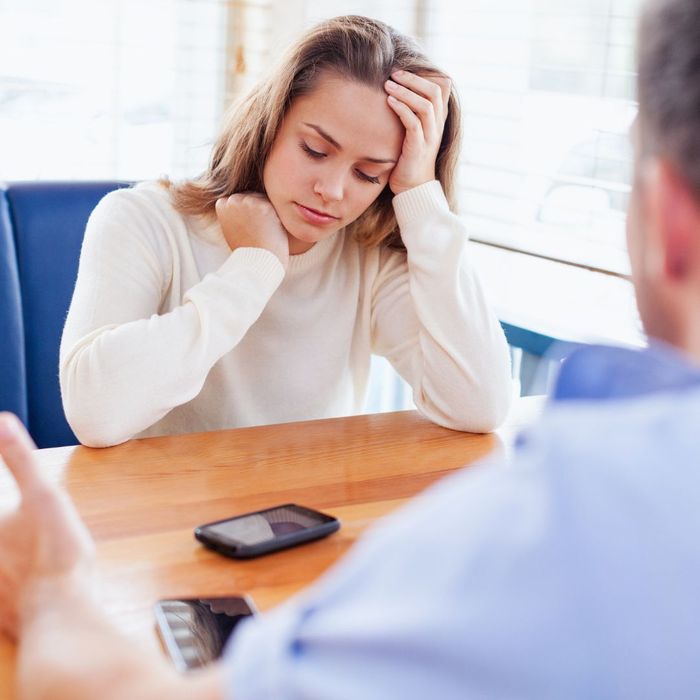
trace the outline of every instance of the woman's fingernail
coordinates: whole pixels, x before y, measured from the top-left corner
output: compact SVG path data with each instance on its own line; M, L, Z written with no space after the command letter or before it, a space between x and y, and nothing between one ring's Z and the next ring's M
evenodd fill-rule
M387 80L385 84L386 88L392 90L396 88L397 86L398 85L394 82L390 80Z

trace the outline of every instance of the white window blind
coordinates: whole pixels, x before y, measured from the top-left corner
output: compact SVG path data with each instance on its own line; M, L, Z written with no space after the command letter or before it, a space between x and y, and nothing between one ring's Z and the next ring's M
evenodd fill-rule
M305 28L322 18L346 13L373 14L413 33L415 22L414 3L401 0L381 0L373 2L322 2L315 0L64 0L0 0L0 180L120 178L138 180L168 175L174 178L194 176L206 166L226 105L249 90L284 48Z
M640 0L462 0L231 0L0 0L0 179L58 179L185 177L199 173L206 164L226 104L249 88L293 37L319 19L346 13L369 14L419 38L432 58L456 78L464 109L465 140L460 175L460 207L474 239L619 272L628 271L624 247L624 214L628 201L630 152L627 130L635 114L633 58L634 30Z
M631 153L628 131L636 112L634 97L634 39L639 0L465 0L428 0L423 31L427 52L455 77L463 104L465 137L460 175L460 208L474 239L620 273L629 272L624 241L624 223L629 194Z
M318 21L340 15L350 14L363 15L388 23L397 30L410 35L415 36L418 30L418 23L420 15L420 0L305 0L305 26L310 26Z
M154 178L166 173L177 178L200 171L209 157L211 142L218 127L224 99L227 39L227 3L222 0L5 0L0 3L0 179L35 179Z

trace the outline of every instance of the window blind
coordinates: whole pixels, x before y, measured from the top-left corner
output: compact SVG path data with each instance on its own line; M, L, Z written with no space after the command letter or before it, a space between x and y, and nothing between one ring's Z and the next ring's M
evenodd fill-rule
M431 56L449 71L457 83L463 105L465 138L460 173L460 213L467 219L473 239L619 273L629 272L624 241L624 223L630 188L631 150L627 133L637 111L634 99L634 43L639 0L464 0L459 4L444 0L429 0L423 30L426 47Z
M205 166L226 104L247 91L297 33L321 19L345 13L368 14L419 38L431 57L454 77L462 99L465 137L460 173L460 209L474 239L625 274L624 221L629 194L631 154L627 131L635 115L633 45L640 0L462 0L226 0L62 0L5 0L0 3L0 179L95 178L147 179L167 174L175 178L193 176Z
M83 179L106 178L145 179L167 174L177 177L198 173L208 159L211 142L218 127L226 83L227 3L219 0L80 0L5 0L0 6L0 154L0 179Z

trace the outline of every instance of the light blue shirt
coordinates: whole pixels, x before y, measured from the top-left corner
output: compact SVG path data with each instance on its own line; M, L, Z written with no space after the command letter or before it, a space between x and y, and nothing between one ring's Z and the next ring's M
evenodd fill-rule
M457 698L569 698L700 698L700 370L672 351L658 348L642 351L592 347L575 353L564 365L552 400L540 422L522 437L511 464L484 463L447 478L373 529L344 561L303 594L275 610L240 627L226 653L228 694L233 700L318 698L343 700Z

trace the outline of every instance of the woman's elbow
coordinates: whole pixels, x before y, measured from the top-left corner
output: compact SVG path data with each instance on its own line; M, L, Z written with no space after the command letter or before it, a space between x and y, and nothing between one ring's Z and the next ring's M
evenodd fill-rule
M469 432L486 433L494 431L503 424L510 410L514 394L514 385L510 380L507 385L499 387L496 391L484 392L475 407L474 412L474 418L470 421L465 421L465 425L471 426L460 428Z
M425 396L419 397L415 402L420 412L438 425L463 432L480 433L489 433L501 426L507 417L514 397L515 386L509 374L497 379L486 380L457 390L442 401L432 402L425 400Z
M61 380L61 395L64 413L68 424L78 440L83 446L100 448L113 446L126 441L132 436L126 433L123 426L119 426L110 413L103 408L95 398L99 393L89 396L83 391L78 391L67 382L62 375Z
M86 410L76 410L64 401L64 410L68 424L80 443L86 447L97 448L111 447L126 441L132 436L116 431L109 425L110 421L102 419Z

